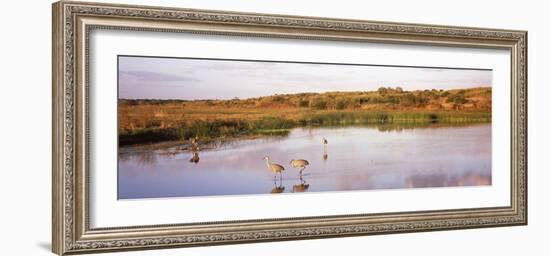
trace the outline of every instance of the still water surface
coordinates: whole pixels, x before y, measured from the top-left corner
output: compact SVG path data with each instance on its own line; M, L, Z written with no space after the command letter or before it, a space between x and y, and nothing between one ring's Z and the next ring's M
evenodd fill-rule
M188 151L178 151L174 148L131 151L122 149L119 154L118 193L120 199L231 195L361 190L491 185L491 124L457 127L442 127L438 126L407 129L382 129L375 127L299 128L292 130L288 136L250 140L242 140L226 144L213 150L200 151L192 162L193 154ZM274 175L266 166L264 156L269 156L272 162L283 165L285 169L281 177L274 179ZM310 164L300 177L298 169L292 168L289 163L293 159L307 159ZM323 137L329 140L326 149L322 142Z

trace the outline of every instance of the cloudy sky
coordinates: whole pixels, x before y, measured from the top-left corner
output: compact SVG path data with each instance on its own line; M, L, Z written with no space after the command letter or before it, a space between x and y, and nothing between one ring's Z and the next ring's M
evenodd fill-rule
M242 61L193 59L163 58L119 56L119 98L128 99L229 99L237 97L241 99L268 95L307 92L348 91L366 91L375 90L382 86L401 87L406 90L429 89L447 89L466 88L482 86L492 86L492 72L488 70L478 70L376 66L319 64Z

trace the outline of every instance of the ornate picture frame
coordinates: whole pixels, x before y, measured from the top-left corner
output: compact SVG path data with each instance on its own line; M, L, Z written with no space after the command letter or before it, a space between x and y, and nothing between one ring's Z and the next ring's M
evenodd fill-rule
M79 253L242 243L413 232L521 225L527 225L527 31L521 31L368 21L200 10L63 1L53 4L53 164L52 192L53 200L52 239L53 251L59 255ZM511 86L511 120L510 205L480 208L317 216L195 223L178 223L157 225L92 228L90 224L89 134L90 130L89 109L89 33L98 29L227 35L253 37L385 43L391 44L465 47L486 49L505 49L511 52L510 82Z

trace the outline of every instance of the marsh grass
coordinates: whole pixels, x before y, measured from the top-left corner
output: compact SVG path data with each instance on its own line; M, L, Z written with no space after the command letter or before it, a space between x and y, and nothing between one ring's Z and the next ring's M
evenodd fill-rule
M333 93L280 95L249 99L187 101L137 100L119 100L119 146L182 140L184 141L197 136L203 141L208 141L249 136L283 136L289 133L292 128L301 127L369 125L381 125L385 124L407 126L435 124L463 124L491 122L491 88L479 88L464 90L407 92L385 88L378 92ZM324 102L319 104L314 102Z
M295 119L287 119L275 116L267 116L257 120L198 120L187 123L182 123L177 127L159 128L161 127L141 129L119 135L119 145L125 145L151 143L174 140L186 140L198 136L204 141L220 138L259 135L271 136L276 135L287 135L292 128L301 127L332 126L343 126L381 124L408 125L425 125L437 123L450 124L466 124L491 122L491 112L483 112L451 113L441 112L419 113L379 112L331 112L308 114Z

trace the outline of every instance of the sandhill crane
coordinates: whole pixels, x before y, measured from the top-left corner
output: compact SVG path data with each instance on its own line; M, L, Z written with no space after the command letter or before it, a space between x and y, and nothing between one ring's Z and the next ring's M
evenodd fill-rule
M290 165L294 168L300 168L300 175L301 175L303 170L309 165L309 162L306 160L302 159L298 159L296 160L292 160L290 161Z
M277 174L278 172L281 176L282 179L282 171L284 171L285 170L283 166L275 163L271 163L268 156L267 155L264 159L269 170L275 173L274 179L276 179Z
M327 149L328 141L324 136L323 139L322 138L321 143L323 143L323 160L327 160L328 156Z

